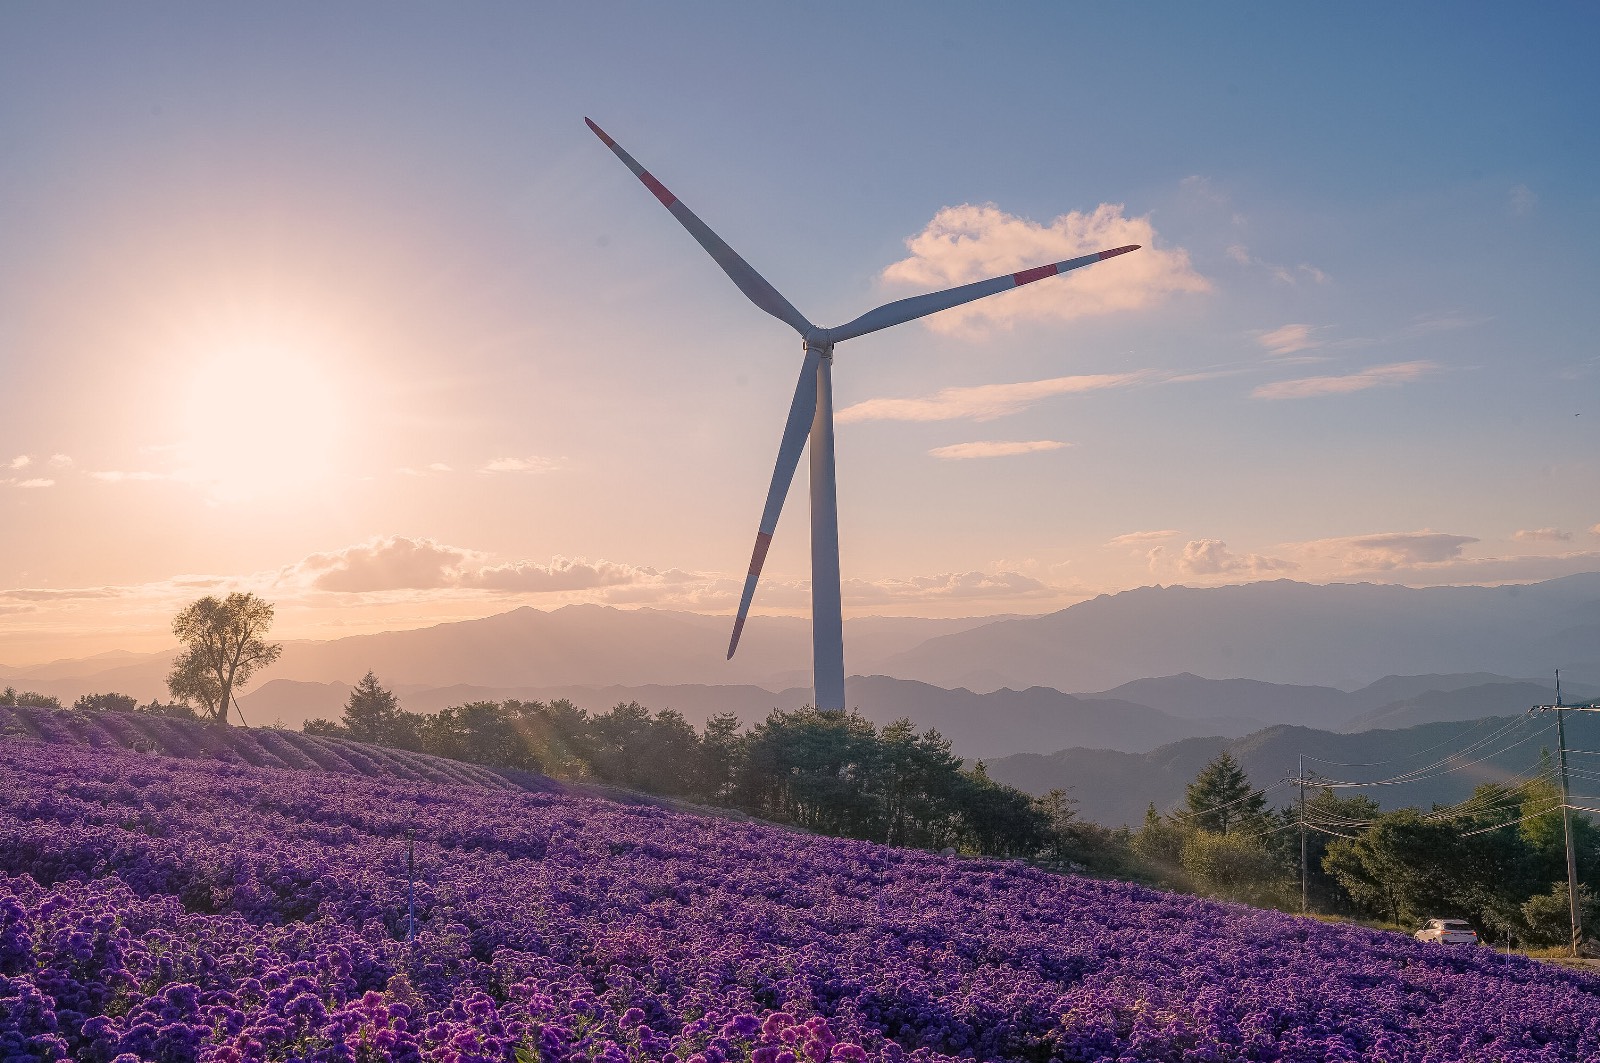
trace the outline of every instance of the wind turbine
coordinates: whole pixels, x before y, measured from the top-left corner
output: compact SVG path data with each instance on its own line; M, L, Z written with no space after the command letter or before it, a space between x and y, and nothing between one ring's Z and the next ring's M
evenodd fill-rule
M840 326L825 328L814 325L683 203L596 124L585 117L588 126L644 184L757 307L794 328L803 340L804 358L782 436L727 654L730 660L736 650L783 504L808 438L810 445L810 492L814 690L816 709L845 710L841 588L837 523L831 369L835 344L1139 249L1140 245L1124 246L882 305Z

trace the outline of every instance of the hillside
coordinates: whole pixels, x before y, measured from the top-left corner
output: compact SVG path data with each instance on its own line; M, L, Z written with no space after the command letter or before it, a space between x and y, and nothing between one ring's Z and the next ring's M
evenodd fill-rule
M730 1063L1088 1059L1197 1060L1571 1061L1600 1055L1600 978L1486 950L1445 951L1410 938L989 861L965 860L566 796L283 770L0 739L0 985L7 1050L30 1059L196 1059L721 1060Z
M32 740L50 745L81 746L100 751L124 750L139 753L261 767L360 775L418 782L478 786L493 789L519 790L523 788L490 769L428 755L269 728L220 727L202 722L131 713L60 711L0 706L0 740Z
M1305 754L1307 771L1328 779L1368 782L1418 771L1507 727L1507 734L1408 783L1344 790L1345 797L1359 791L1386 808L1460 802L1481 782L1504 780L1537 764L1541 749L1555 750L1554 718L1518 716L1464 722L1454 721L1348 734L1280 724L1234 740L1219 737L1185 739L1142 754L1087 748L1064 749L1050 754L1023 753L988 762L991 777L1037 795L1056 787L1069 787L1085 818L1110 826L1139 824L1149 803L1163 811L1180 805L1185 787L1204 765L1224 750L1231 752L1259 788L1295 775L1301 754ZM1600 749L1600 713L1573 713L1567 718L1568 745L1576 749ZM1600 772L1600 758L1574 753L1573 767ZM1267 795L1273 805L1284 806L1296 796L1287 785ZM1580 781L1573 793L1593 805L1597 783Z

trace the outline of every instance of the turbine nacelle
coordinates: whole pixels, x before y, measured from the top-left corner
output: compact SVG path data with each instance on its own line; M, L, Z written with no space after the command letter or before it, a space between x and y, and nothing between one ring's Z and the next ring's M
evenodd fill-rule
M812 324L793 305L593 121L584 118L589 127L641 181L758 308L790 325L803 339L805 356L785 426L728 649L730 659L737 649L781 509L803 452L809 441L812 539L812 622L816 708L845 709L841 592L838 553L831 375L833 348L838 343L1139 249L1139 245L1129 245L884 304L844 324L827 329Z

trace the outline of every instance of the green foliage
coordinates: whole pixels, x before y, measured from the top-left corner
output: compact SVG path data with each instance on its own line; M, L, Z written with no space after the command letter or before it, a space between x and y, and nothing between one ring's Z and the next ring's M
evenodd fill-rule
M1257 904L1270 903L1288 894L1290 882L1281 866L1260 840L1237 833L1225 834L1200 829L1190 832L1184 840L1179 857L1181 866L1190 879L1205 892Z
M1570 894L1566 880L1562 879L1554 884L1548 893L1537 894L1520 906L1523 919L1523 939L1532 944L1551 946L1568 944L1571 939ZM1581 924L1587 936L1600 928L1600 898L1588 887L1580 884L1578 892Z
M1265 824L1267 804L1264 796L1256 792L1243 769L1227 751L1223 751L1201 771L1186 789L1185 798L1191 823L1195 828L1221 834L1242 830L1248 833L1260 831Z
M951 845L988 856L1033 856L1049 848L1064 858L1117 866L1115 833L1073 822L1071 800L1059 793L1041 803L988 777L981 763L967 771L937 730L918 732L904 719L878 730L858 714L804 709L774 713L747 734L731 713L711 718L700 734L676 711L653 712L633 701L592 717L569 702L472 702L428 715L410 713L369 673L352 692L342 721L308 720L305 732L368 741L499 767L539 771L561 778L592 779L624 787L742 809L756 815L821 833L936 849Z

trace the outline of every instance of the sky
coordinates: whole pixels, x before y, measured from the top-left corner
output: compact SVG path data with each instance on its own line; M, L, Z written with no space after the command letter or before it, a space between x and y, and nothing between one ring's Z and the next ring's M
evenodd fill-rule
M1540 580L1600 568L1599 124L1593 5L860 5L744 2L667 5L6 4L0 21L0 666L171 645L170 617L198 595L249 589L278 604L277 635L311 639L578 602L730 613L736 601L802 353L795 333L753 307L582 122L593 117L813 321L836 325L888 300L1132 242L1144 250L839 346L833 372L846 615L1031 615L1135 586L1286 579L1432 585ZM781 519L754 611L805 614L809 558L803 470Z

